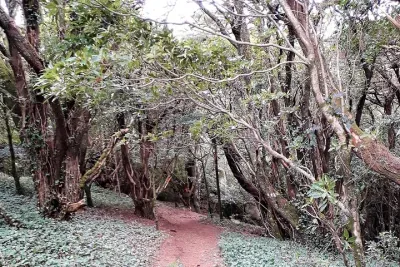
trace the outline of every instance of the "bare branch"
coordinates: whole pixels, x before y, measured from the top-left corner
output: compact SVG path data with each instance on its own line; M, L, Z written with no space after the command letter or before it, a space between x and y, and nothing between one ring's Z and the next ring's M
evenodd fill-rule
M193 0L200 8L203 12L209 16L217 25L219 29L221 34L225 36L229 37L229 33L227 32L225 27L222 23L211 11L204 7L201 0ZM238 49L238 45L230 40L227 40L237 49Z
M44 69L44 65L39 55L34 48L28 41L20 32L13 19L9 17L2 7L0 7L0 26L5 32L8 38L13 41L13 43L18 50L18 51L26 61L27 61L37 74L40 74Z

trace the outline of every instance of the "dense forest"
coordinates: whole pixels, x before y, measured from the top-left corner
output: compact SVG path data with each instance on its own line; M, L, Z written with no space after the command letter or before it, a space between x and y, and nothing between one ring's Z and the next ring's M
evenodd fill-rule
M218 220L236 222L240 231L250 225L261 228L258 234L275 239L257 239L258 255L269 254L268 242L293 242L294 246L310 245L339 257L341 266L398 266L400 259L400 155L398 140L400 125L400 6L397 0L190 0L197 8L190 21L175 22L146 17L143 7L146 1L124 0L4 0L0 6L0 100L1 104L0 141L0 169L8 175L1 176L0 219L0 247L13 247L6 235L11 228L15 235L32 226L13 214L14 206L8 199L33 201L35 205L27 205L24 212L39 214L44 221L40 228L73 225L86 228L75 221L83 215L89 221L100 195L114 192L128 196L134 216L154 221L158 231L159 217L167 214L158 208L160 201L168 201ZM233 263L229 257L235 257L233 244L242 237L222 235L221 247L227 266L293 266L280 263ZM47 266L44 262L22 263L0 249L0 266ZM137 253L150 256L156 246L151 244L159 233L151 231L148 251ZM91 266L89 262L71 262L69 266ZM177 27L186 27L187 33L176 34ZM137 266L122 261L115 266ZM113 263L101 262L92 266L108 266ZM308 266L334 266L315 263ZM9 181L13 179L12 194Z

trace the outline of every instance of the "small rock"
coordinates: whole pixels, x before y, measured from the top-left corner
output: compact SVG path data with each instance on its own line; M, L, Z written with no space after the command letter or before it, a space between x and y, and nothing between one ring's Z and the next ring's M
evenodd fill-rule
M241 222L238 220L232 218L231 221L236 224L240 224Z

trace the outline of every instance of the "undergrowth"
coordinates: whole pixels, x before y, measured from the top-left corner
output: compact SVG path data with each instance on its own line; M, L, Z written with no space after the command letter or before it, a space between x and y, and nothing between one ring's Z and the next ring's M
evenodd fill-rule
M107 190L97 186L92 186L91 191L95 207L109 207L123 209L133 209L133 203L132 199L128 196L122 193L118 193L110 190Z
M0 218L0 266L149 266L153 254L159 247L162 235L152 227L142 225L134 221L125 222L121 219L109 216L95 208L76 214L71 221L62 222L44 218L36 211L35 200L33 193L33 184L27 178L21 181L28 196L17 196L14 192L13 180L7 176L0 174L0 206L12 219L20 221L23 228L10 227ZM93 196L96 206L127 208L132 207L131 200L125 197L121 197L114 192L94 187Z
M246 236L242 234L234 233L224 233L221 237L219 244L225 262L227 267L241 266L256 267L260 266L267 267L341 267L345 267L341 257L328 252L320 251L292 241L283 241L270 238ZM395 267L399 264L380 261L374 261L368 260L367 267Z

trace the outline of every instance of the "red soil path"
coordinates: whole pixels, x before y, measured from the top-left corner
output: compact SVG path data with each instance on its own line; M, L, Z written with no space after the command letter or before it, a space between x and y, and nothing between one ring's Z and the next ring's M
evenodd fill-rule
M156 259L154 267L176 267L180 266L189 267L223 267L222 261L219 255L218 238L222 230L214 225L209 225L200 223L200 219L204 218L204 215L195 213L188 210L172 208L161 204L157 209L157 213L159 220L160 229L170 234L163 243Z

